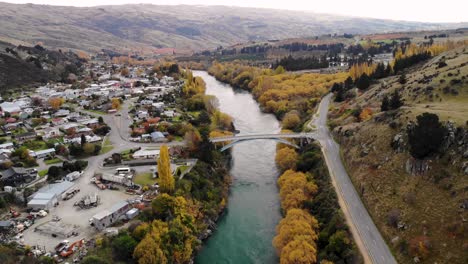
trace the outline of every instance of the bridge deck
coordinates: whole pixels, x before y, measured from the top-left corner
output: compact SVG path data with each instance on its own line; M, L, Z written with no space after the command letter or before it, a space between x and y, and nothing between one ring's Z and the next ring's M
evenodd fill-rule
M211 143L223 142L232 141L246 140L267 139L276 139L297 138L316 138L318 134L314 133L286 133L282 134L253 134L239 135L222 137L210 138Z

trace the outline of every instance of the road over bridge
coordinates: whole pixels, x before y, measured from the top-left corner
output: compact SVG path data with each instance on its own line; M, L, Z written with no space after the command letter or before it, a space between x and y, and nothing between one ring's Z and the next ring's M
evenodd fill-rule
M314 132L310 132L306 133L288 133L266 134L249 134L228 136L222 137L210 138L210 142L215 143L224 143L228 144L221 148L221 151L227 150L236 144L247 141L256 140L274 140L297 148L297 145L287 140L288 139L316 139L318 134Z

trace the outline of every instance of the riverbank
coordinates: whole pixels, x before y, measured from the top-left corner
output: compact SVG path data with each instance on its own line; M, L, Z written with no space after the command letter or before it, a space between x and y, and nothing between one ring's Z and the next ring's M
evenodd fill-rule
M225 212L219 219L217 230L204 244L202 249L194 261L201 264L208 263L277 263L278 259L271 243L275 233L275 227L281 217L278 199L278 190L276 184L276 180L279 175L275 165L274 159L276 144L270 140L248 142L234 146L231 151L232 161L229 173L232 177L232 182L229 193L229 201ZM194 71L194 75L202 77L206 83L206 94L216 96L219 101L219 110L232 116L234 125L240 134L259 133L277 133L280 129L279 123L273 115L263 113L258 104L247 91L236 91L230 86L217 81L205 72Z
M284 148L276 155L276 160L286 159L281 163L288 164L283 170L292 169L307 174L307 182L317 183L317 191L305 195L298 204L294 204L292 208L301 208L317 219L320 225L316 226L317 230L311 230L311 240L307 247L316 247L317 251L316 257L316 261L345 261L345 263L361 263L362 259L345 222L338 204L336 193L331 184L330 177L323 161L323 157L319 147L314 144L302 149L297 152L293 149ZM245 78L239 87L253 92L255 98L260 104L266 106L262 109L268 111L268 104L262 96L266 94L271 96L274 85L268 82L274 82L274 80L267 80L277 75L283 76L283 73L276 73L272 71L261 76L249 76L243 75L242 70L237 70L238 75L230 76L234 79L225 78L221 80L226 83L239 83L239 78ZM308 120L313 111L299 112L296 117L290 113L301 109L296 101L285 96L286 105L290 104L285 110L273 111L278 119L282 118L283 127L301 130L304 120ZM331 86L332 77L328 79L324 76L314 76L315 81L327 80L320 87ZM279 243L281 236L281 231L275 239L278 252L281 252L286 244L293 241ZM327 91L316 90L314 101ZM345 76L334 76L336 81L344 80ZM285 200L288 194L281 194L282 202L289 203ZM284 114L286 109L292 109L288 114ZM336 243L340 243L341 247L335 247ZM209 72L216 75L216 70ZM309 106L315 106L316 101ZM286 216L287 209L283 208ZM295 93L287 89L288 93ZM310 252L304 248L304 252ZM286 224L281 221L281 225ZM280 152L285 154L281 156Z

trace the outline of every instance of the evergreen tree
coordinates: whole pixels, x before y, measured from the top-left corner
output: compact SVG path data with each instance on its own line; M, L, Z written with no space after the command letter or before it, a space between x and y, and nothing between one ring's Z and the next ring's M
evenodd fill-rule
M365 89L369 88L370 84L370 80L369 76L365 73L358 78L356 82L356 86L361 90L365 90Z
M162 147L161 145L159 159L157 163L158 169L159 183L161 192L165 193L169 193L173 191L175 187L175 180L171 172L170 165L169 151L167 145L163 145Z
M385 96L382 101L381 108L381 110L382 112L390 110L389 109L389 101L388 96Z
M87 143L86 138L84 134L82 134L81 137L81 146L85 146L83 145Z
M408 136L410 148L410 152L413 157L418 159L422 159L437 151L441 145L446 134L446 129L439 121L439 117L435 114L425 112L421 115L417 116L417 123L413 129L408 130Z
M396 89L393 93L389 103L390 103L389 105L391 109L396 109L400 108L403 104L402 100L401 99L400 95Z
M405 84L406 82L406 76L407 75L403 74L401 76L400 74L399 81L400 84Z
M353 81L352 77L349 76L345 81L344 84L344 89L346 90L350 90L353 86Z

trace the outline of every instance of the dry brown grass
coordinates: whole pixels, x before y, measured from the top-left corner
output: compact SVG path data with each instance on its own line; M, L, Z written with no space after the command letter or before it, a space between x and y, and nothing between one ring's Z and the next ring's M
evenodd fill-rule
M468 212L459 207L462 200L468 199L468 179L460 169L463 160L459 157L449 161L446 155L430 162L430 171L425 175L412 176L406 172L405 165L410 156L408 152L397 153L391 148L390 143L395 134L401 131L409 120L414 120L416 116L423 112L432 112L438 114L442 121L451 120L463 127L468 119L468 104L467 79L463 84L451 86L457 89L459 95L444 94L442 89L454 78L460 78L468 73L468 66L459 66L468 60L467 55L458 50L445 54L448 66L440 69L435 68L438 58L418 69L413 70L407 74L408 83L401 85L396 77L386 78L384 88L379 84L373 86L356 100L334 106L335 114L331 114L333 121L355 131L351 137L338 136L342 149L343 157L357 191L365 189L361 196L371 215L395 254L399 263L412 263L412 257L400 251L399 246L402 240L409 243L412 238L424 235L428 236L431 242L430 255L421 263L465 263L468 259L468 233L466 225L461 219L468 219ZM399 89L406 100L406 106L399 111L400 115L393 120L401 125L394 130L389 125L390 119L377 123L374 119L358 124L346 109L353 109L359 104L362 108L371 107L377 114L380 110L380 103L383 94L390 93L395 89ZM397 208L401 213L400 219L409 227L403 231L388 225L388 212ZM421 89L433 85L433 94L437 93L442 100L436 101ZM439 75L426 84L417 83L424 77L435 74L438 70ZM458 76L448 76L448 72L456 72L460 69ZM370 152L364 156L360 155L365 148ZM452 227L454 223L458 224L459 231ZM436 181L436 177L442 177L440 181ZM340 114L337 112L345 105ZM398 237L398 242L391 242ZM447 81L440 83L441 78Z

